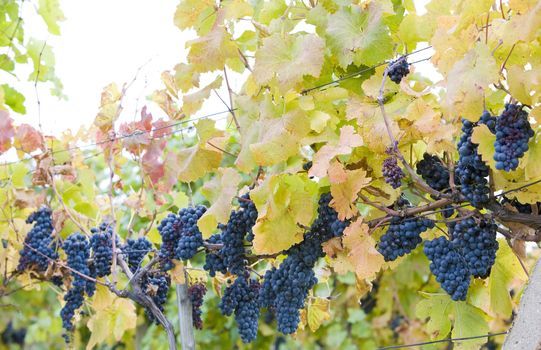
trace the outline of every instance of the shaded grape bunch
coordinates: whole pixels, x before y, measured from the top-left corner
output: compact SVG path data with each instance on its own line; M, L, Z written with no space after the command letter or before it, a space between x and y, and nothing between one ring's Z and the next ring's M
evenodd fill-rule
M433 240L424 242L424 253L431 262L430 267L431 272L435 275L437 281L441 286L451 297L455 301L467 299L466 298L470 282L470 274L463 257L453 248L453 243L443 237L439 237Z
M113 227L103 222L98 228L91 228L92 235L90 238L90 242L92 249L92 255L94 266L96 270L96 275L99 277L105 277L111 273L111 269L113 254L112 245Z
M496 169L503 170L508 172L514 170L518 167L519 160L528 150L528 143L530 138L535 135L528 120L528 113L522 110L522 106L515 104L506 104L505 109L501 115L496 119L496 135L494 160L496 161Z
M414 249L422 242L420 235L423 232L435 226L434 221L426 218L409 218L403 219L399 217L393 217L389 226L385 234L380 239L377 249L383 256L386 261L394 261L399 257L409 253Z
M217 271L224 272L224 268L233 274L240 275L244 272L246 263L244 244L244 240L253 240L253 234L252 229L255 224L258 214L255 205L250 199L249 194L244 194L239 201L240 209L231 211L229 221L225 224L219 224L217 228L221 230L220 236L216 236L213 240L220 240L223 245L221 249L207 257L205 268L209 270L212 276Z
M174 267L172 260L174 258L175 254L176 245L180 238L181 221L178 215L170 213L168 216L161 221L157 228L160 235L162 239L162 243L158 254L161 259L161 266L164 271L168 271Z
M305 171L309 171L313 164L313 162L311 161L309 161L303 164L303 170Z
M410 71L409 70L409 65L405 57L402 57L391 63L391 68L388 73L389 78L395 83L398 84L401 82L402 78L408 75Z
M260 284L256 280L250 279L245 275L241 275L231 284L226 288L219 306L223 314L229 316L234 313L239 333L243 342L248 343L255 339L257 335L259 314L260 314L259 294Z
M90 255L90 245L87 239L83 234L77 232L70 235L64 242L62 247L67 256L67 265L73 270L71 274L73 278L72 285L75 288L83 289L89 296L92 296L95 289L95 282L88 280L85 276L92 277L93 274L90 269L88 262ZM80 272L78 274L74 271Z
M196 254L199 247L203 246L203 240L202 235L197 225L197 222L206 211L206 207L199 205L200 206L184 208L180 210L178 216L180 220L180 234L179 239L176 245L175 254L175 258L187 260L192 258Z
M266 272L259 296L259 300L262 306L274 310L279 331L285 334L290 334L296 331L300 318L300 310L304 307L306 298L310 290L317 282L313 269L318 259L325 255L320 244L332 238L341 236L348 222L339 220L337 212L329 206L332 199L331 194L327 193L321 195L319 202L318 215L302 242L296 244L285 252L287 256L278 268L274 267Z
M7 345L13 344L17 344L23 347L27 331L26 328L14 329L13 326L12 322L10 321L7 325L3 332L1 334L0 339L1 337L3 343Z
M167 300L167 296L170 288L171 282L170 278L167 274L159 272L154 273L150 273L145 279L142 286L145 293L150 296L160 311L164 312L164 306ZM159 322L148 308L146 308L145 313L148 319L153 322L159 325Z
M81 307L84 301L84 296L85 292L89 296L93 295L95 291L95 282L88 280L85 276L93 277L94 273L89 267L88 262L90 255L90 244L84 235L77 232L70 235L64 242L62 247L66 254L67 258L67 264L73 271L71 273L73 279L71 287L64 296L65 304L60 313L63 327L66 331L70 332L74 329L72 321L76 311ZM65 340L69 343L69 336L65 335Z
M515 208L519 213L528 214L533 214L532 208L532 204L528 204L528 203L524 204L515 199L510 199L505 196L501 196L501 204L503 205L508 204ZM534 204L537 206L538 212L541 208L541 202L538 202Z
M122 252L124 253L127 258L128 263L129 267L132 272L136 272L139 268L143 260L148 253L152 250L152 246L151 242L144 237L140 237L136 239L129 238L122 248Z
M51 209L43 207L29 215L25 223L34 225L25 238L23 248L20 252L20 259L16 270L22 271L29 269L34 269L35 271L42 272L46 271L50 261L58 259L57 249L57 245L54 241L52 236L53 228L51 214Z
M467 218L458 222L449 224L449 233L451 234L453 246L462 256L468 266L469 271L474 277L485 278L490 274L491 268L495 262L496 254L499 246L496 238L497 226L494 221L482 220L478 223L472 218Z
M227 266L221 254L221 249L215 250L211 250L209 249L205 256L205 263L203 267L207 271L208 271L210 276L214 277L217 271L225 274L227 271ZM221 244L223 243L221 234L215 234L210 237L207 241L207 243L212 244Z
M404 176L404 173L398 165L396 157L389 157L384 160L382 171L386 183L388 183L394 189L401 187L401 180Z
M459 160L456 169L457 177L461 185L460 189L462 194L476 207L480 207L488 201L490 191L487 178L489 174L489 169L478 153L478 146L471 141L471 138L475 124L463 118L462 123L462 135L458 144Z
M430 187L438 191L442 191L445 189L449 188L449 171L443 164L439 157L424 152L423 159L418 162L416 166L416 171Z
M190 299L192 306L192 318L194 327L198 329L202 329L203 323L201 316L202 312L201 308L203 304L203 300L207 290L205 284L202 282L198 282L188 287L188 295Z

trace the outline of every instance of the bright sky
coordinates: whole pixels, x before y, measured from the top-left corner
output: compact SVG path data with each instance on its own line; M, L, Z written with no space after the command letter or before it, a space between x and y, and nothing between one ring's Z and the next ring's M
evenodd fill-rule
M100 103L100 94L104 86L115 81L119 86L133 79L139 67L144 66L139 73L136 81L130 88L124 100L124 111L121 118L125 120L133 120L137 109L148 103L155 117L163 116L158 106L144 99L153 91L162 87L160 75L163 70L170 69L186 58L185 42L195 37L193 33L181 31L173 25L173 15L179 0L157 0L152 2L140 0L109 0L75 1L61 0L61 7L67 19L60 24L61 36L49 35L43 22L38 16L34 4L29 1L24 2L22 16L25 22L25 35L47 40L55 53L57 74L64 85L64 93L69 99L63 100L50 96L49 87L41 84L38 88L41 105L41 119L44 133L58 135L68 128L75 132L82 125L88 126L93 122ZM27 115L17 117L17 123L24 122L38 126L37 103L33 83L24 81L28 73L20 75L21 80L13 83L26 97ZM227 109L213 93L198 115ZM232 75L232 86L235 91L240 88L241 80ZM430 74L430 63L424 62L416 67ZM420 14L427 0L417 0L416 3ZM428 56L430 52L426 52L411 59L420 59ZM219 93L226 99L225 85ZM202 86L209 80L203 79Z

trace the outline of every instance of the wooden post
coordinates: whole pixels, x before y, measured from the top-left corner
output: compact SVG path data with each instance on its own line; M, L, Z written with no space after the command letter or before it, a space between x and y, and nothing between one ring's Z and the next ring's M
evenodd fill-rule
M188 294L188 287L187 280L185 284L176 284L177 303L178 309L178 314L180 330L180 334L182 350L195 350L194 330L192 316L192 306L191 301Z

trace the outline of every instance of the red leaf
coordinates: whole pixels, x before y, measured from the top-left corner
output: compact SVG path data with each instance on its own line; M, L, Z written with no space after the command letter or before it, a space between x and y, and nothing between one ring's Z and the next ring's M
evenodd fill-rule
M15 141L18 147L24 152L29 153L37 149L43 149L43 138L40 132L31 126L27 124L23 124L17 127L17 132L15 137Z
M0 154L8 150L11 146L11 139L14 135L13 120L9 115L7 111L0 110Z
M163 161L163 159L160 159L166 144L165 140L158 142L152 142L150 146L147 149L144 155L143 154L142 162L144 170L150 178L153 184L155 184L164 176L165 172Z
M160 138L165 136L170 135L173 130L174 125L169 125L172 123L170 122L162 120L164 119L160 119L156 121L155 121L153 125L154 127L152 134L153 139L154 138Z
M151 140L150 133L152 129L152 115L146 111L146 105L141 112L141 120L136 122L126 123L121 124L119 130L120 134L124 136L129 136L123 139L123 143L125 148L132 153L138 155L149 145Z

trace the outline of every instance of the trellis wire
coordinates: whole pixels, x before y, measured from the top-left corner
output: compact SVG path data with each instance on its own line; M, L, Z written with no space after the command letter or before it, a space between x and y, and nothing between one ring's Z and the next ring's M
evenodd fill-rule
M485 338L507 334L507 331L503 332L495 333L491 333L484 335L473 336L467 337L453 338L437 340L410 344L402 345L397 345L380 347L375 350L384 350L395 349L406 348L410 347L428 345L438 343L447 342L451 342L468 340L472 340L481 338Z

